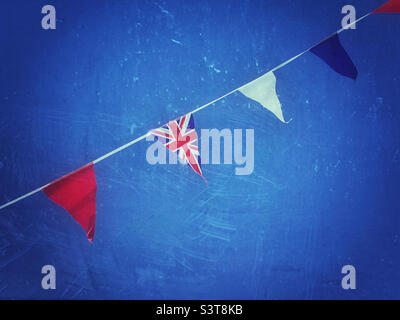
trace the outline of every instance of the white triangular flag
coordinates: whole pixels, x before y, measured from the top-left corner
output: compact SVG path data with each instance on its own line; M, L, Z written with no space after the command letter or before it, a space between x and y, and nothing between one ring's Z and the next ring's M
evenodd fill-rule
M247 97L258 102L264 107L269 110L277 116L279 120L286 123L283 116L280 102L277 96L276 91L276 77L272 71L267 73L261 77L245 85L238 90Z

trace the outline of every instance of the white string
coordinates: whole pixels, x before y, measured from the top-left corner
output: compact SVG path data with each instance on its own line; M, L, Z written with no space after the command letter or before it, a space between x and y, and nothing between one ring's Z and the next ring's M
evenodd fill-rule
M30 192L24 195L5 204L1 206L0 205L0 210L9 206L34 194L35 194L40 191L46 187L50 185L50 183L46 185L45 185Z
M98 158L91 163L95 164L117 153L123 150L140 141L146 138L150 133L147 133L147 134L135 139L128 143L120 147L115 149L108 153Z
M312 49L312 48L328 39L332 36L350 28L353 25L362 20L373 13L370 12L345 27L340 29L328 37L314 45L297 55L287 60L276 67L257 78L239 87L216 99L210 102L195 109L187 114L193 114L209 106L243 88L244 87L249 85L264 76L266 73L273 72L285 66L298 58ZM95 164L123 150L144 139L151 134L147 133L131 141L124 145L119 147L104 155L94 160L92 163ZM0 210L28 197L40 191L52 183L49 183L45 185L32 191L1 206L0 205ZM292 120L290 120L286 123L288 123Z

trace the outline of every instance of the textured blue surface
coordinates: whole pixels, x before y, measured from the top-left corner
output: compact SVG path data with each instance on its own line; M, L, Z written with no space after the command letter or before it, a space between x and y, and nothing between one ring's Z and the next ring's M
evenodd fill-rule
M62 209L40 193L0 212L0 298L85 299L90 298L169 299L182 298L311 299L400 298L399 212L400 162L400 42L400 15L373 15L341 35L341 42L358 68L359 76L355 82L334 72L310 52L277 72L277 87L285 117L295 119L288 125L283 124L267 111L238 93L195 115L196 128L255 129L255 169L251 176L235 176L233 165L203 165L208 186L187 166L148 165L145 155L149 142L144 141L94 166L98 184L96 233L94 243L90 245L78 224ZM0 13L1 64L0 71L0 202L4 203L80 166L152 129L257 77L340 28L342 5L355 4L358 18L380 5L384 0L324 1L194 1L63 1L2 1ZM50 2L56 6L58 20L56 31L41 30L41 7ZM357 268L357 290L344 291L341 287L341 267L348 263ZM47 264L55 265L57 272L57 290L41 290L41 267Z

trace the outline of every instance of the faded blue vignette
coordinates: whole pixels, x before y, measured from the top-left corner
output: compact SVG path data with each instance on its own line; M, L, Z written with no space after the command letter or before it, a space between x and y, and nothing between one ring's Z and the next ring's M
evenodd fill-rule
M284 125L265 109L237 93L196 114L196 128L255 129L254 170L251 175L235 175L235 165L203 165L208 187L188 166L150 165L146 160L146 151L151 142L143 141L95 166L97 185L97 226L93 245L88 242L78 224L62 209L40 193L0 212L0 298L26 299L400 299L399 212L398 192L400 177L399 44L400 14L372 15L359 23L356 30L341 32L341 42L360 72L357 81L341 77L312 54L307 54L276 72L278 93L285 116L294 120ZM318 4L314 1L124 1L51 1L57 11L56 29L43 30L41 8L50 1L4 1L0 15L0 37L2 41L0 79L0 203L5 202L34 189L187 112L218 97L266 72L340 28L343 5L353 4L359 17L385 2L376 0L334 1ZM357 269L356 290L342 289L342 268L350 264ZM47 265L56 267L56 290L42 289L42 268Z

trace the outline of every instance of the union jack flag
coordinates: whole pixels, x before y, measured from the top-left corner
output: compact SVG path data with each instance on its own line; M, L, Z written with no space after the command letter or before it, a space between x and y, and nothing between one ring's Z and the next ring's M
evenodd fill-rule
M159 139L164 145L167 148L173 152L177 152L179 157L183 163L189 164L192 169L202 177L206 181L202 173L201 166L200 155L198 145L198 137L194 127L194 120L192 114L187 114L175 120L171 121L162 127L151 131L151 133Z

